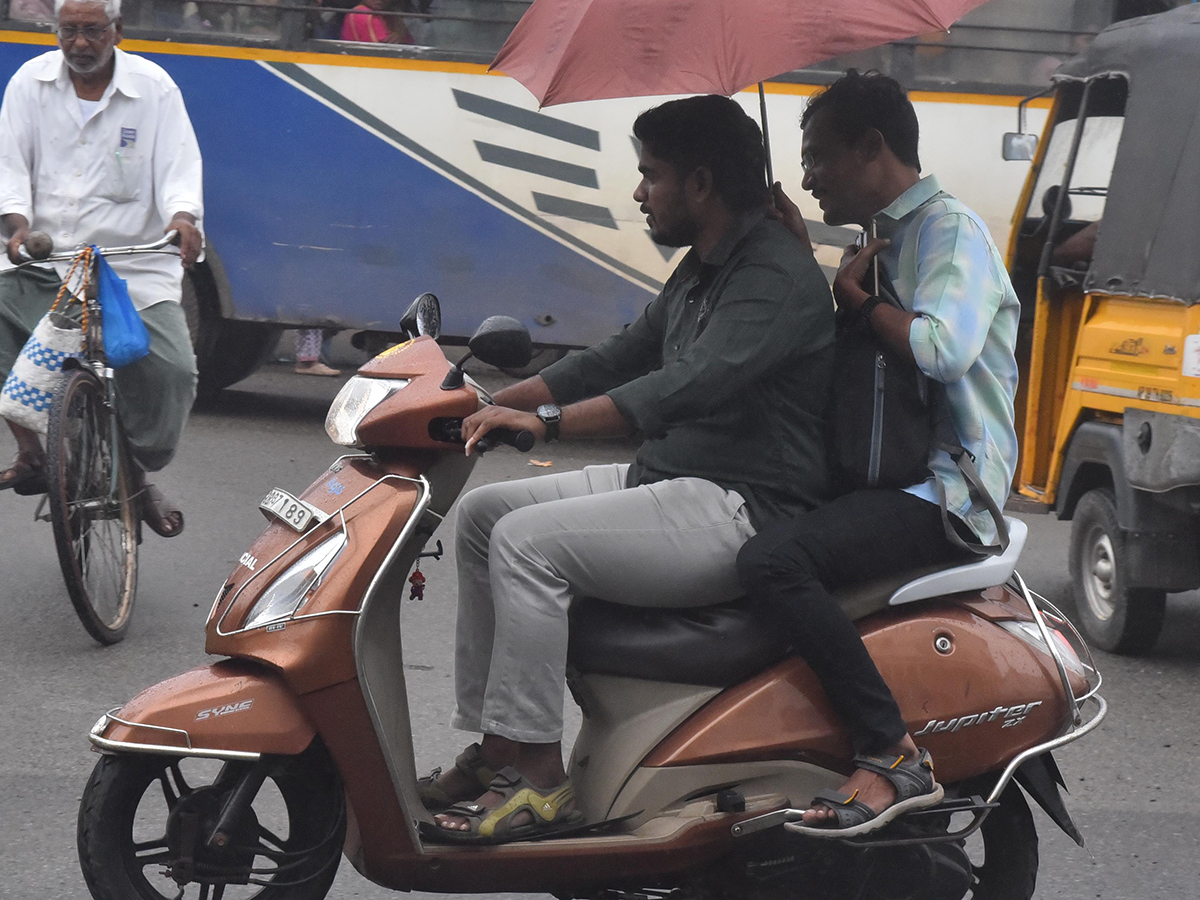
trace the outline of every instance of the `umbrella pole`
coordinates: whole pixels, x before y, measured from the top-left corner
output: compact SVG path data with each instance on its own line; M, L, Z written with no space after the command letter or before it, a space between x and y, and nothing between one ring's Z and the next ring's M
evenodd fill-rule
M765 154L766 173L768 185L773 185L774 181L770 147L766 104L764 86L761 80L758 84L758 89L760 105L760 115Z

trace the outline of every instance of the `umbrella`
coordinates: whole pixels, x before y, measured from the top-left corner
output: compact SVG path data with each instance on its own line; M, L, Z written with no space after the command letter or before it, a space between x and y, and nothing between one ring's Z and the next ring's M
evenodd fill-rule
M758 82L764 134L767 138L763 80L822 60L920 34L943 29L986 0L535 0L509 36L491 66L525 85L543 106L577 101L654 95L708 93L729 96Z

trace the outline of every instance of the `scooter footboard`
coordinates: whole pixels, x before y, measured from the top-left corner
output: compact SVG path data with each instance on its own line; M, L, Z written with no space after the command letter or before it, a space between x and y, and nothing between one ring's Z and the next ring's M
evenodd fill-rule
M262 754L294 755L302 752L311 742L316 732L305 717L296 698L280 676L262 666L238 660L226 660L187 671L145 690L121 708L103 715L88 735L93 745L103 752L133 752L237 760L255 760Z

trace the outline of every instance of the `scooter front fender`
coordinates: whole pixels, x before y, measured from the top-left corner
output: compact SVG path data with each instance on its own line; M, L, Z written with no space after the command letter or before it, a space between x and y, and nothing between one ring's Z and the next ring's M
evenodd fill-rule
M292 755L301 753L311 742L316 732L305 716L297 699L278 674L257 664L236 660L226 660L185 672L145 690L119 709L105 713L93 728L88 738L100 752L133 752L237 760L253 760L264 754Z

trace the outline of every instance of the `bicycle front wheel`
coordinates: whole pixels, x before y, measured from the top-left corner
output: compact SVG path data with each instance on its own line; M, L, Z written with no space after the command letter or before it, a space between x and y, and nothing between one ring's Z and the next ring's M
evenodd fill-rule
M51 402L47 438L48 501L59 560L70 598L85 629L96 640L107 645L121 641L131 618L137 579L138 518L132 493L131 459L115 437L119 430L108 402L106 385L90 372L79 368L66 374Z

